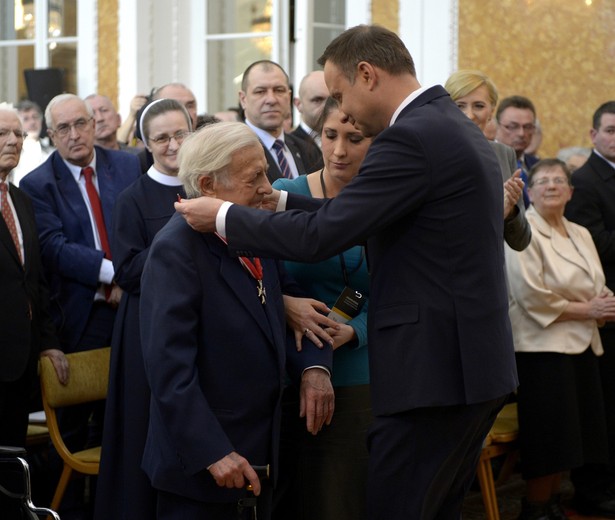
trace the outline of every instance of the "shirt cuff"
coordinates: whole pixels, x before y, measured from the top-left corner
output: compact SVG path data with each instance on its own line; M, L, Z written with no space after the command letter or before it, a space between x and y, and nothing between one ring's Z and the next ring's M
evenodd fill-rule
M114 273L114 269L112 261L103 257L101 264L99 275L99 282L109 285L113 283Z
M226 238L226 216L230 207L231 207L233 203L226 201L220 207L216 216L215 227L216 225L216 232L223 237Z
M307 370L318 368L316 369L321 369L327 373L330 378L331 376L330 370L326 368L326 367L318 365L313 365L315 366L310 366L306 368L302 371L302 376Z
M277 206L276 207L276 212L278 212L285 211L288 197L288 192L283 190L280 190L280 194Z

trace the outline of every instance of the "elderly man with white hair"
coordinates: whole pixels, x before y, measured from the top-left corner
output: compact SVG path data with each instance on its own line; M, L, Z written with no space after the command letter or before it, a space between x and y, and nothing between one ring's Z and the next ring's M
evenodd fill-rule
M276 260L230 256L223 235L204 235L194 230L176 213L154 239L142 277L140 306L142 343L146 373L152 394L149 429L142 465L158 494L157 518L184 520L207 518L222 520L246 519L257 509L259 519L270 519L271 492L277 473L281 397L287 374L301 387L301 414L306 417L306 428L315 435L332 417L334 402L330 380L331 348L319 349L305 340L301 353L296 351L294 338L286 336L282 288L286 277ZM179 153L179 176L188 197L222 197L241 205L260 208L271 190L263 148L255 134L243 123L219 123L205 127L185 140ZM257 466L271 468L270 478L260 481L255 470Z

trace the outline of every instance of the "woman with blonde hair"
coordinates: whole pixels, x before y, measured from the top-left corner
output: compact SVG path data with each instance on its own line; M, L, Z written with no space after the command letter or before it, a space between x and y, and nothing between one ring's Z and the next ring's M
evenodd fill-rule
M523 189L523 182L520 178L520 170L517 169L516 156L513 149L505 145L494 141L489 141L500 165L500 172L504 185L504 238L509 246L517 250L522 250L529 244L531 237L530 227L524 215L524 206L522 197ZM476 70L459 70L451 75L444 86L453 100L464 114L474 122L484 134L488 129L488 125L492 121L498 98L497 88L490 78L480 71Z

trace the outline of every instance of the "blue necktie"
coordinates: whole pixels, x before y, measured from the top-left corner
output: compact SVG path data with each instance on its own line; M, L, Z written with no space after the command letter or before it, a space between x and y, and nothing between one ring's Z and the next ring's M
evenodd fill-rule
M288 179L292 179L292 173L290 167L286 158L284 154L284 143L281 139L276 139L273 145L277 156L278 162L279 167L283 177Z
M517 168L521 168L521 179L523 180L524 184L523 191L523 195L524 205L526 209L529 207L530 203L529 197L527 193L527 183L528 179L527 174L524 168L523 169L523 164L521 160L517 160Z

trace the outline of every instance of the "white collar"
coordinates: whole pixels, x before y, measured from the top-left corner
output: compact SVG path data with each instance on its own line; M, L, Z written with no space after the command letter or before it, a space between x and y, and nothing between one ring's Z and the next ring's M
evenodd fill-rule
M273 136L268 132L258 127L257 127L246 118L245 122L256 134L260 140L265 146L267 150L271 150L276 139L282 140L284 143L284 132L281 132L277 138Z
M145 174L156 182L163 185L168 186L182 186L182 183L177 176L168 175L163 173L159 171L152 165Z
M73 164L62 158L63 161L76 181L79 182L81 174L81 172L84 167ZM95 174L97 174L96 163L96 150L94 147L94 153L92 161L87 165L93 169Z
M429 88L432 87L420 87L409 94L402 102L396 110L393 115L390 122L389 126L392 126L395 122L402 110L407 106L421 94Z

